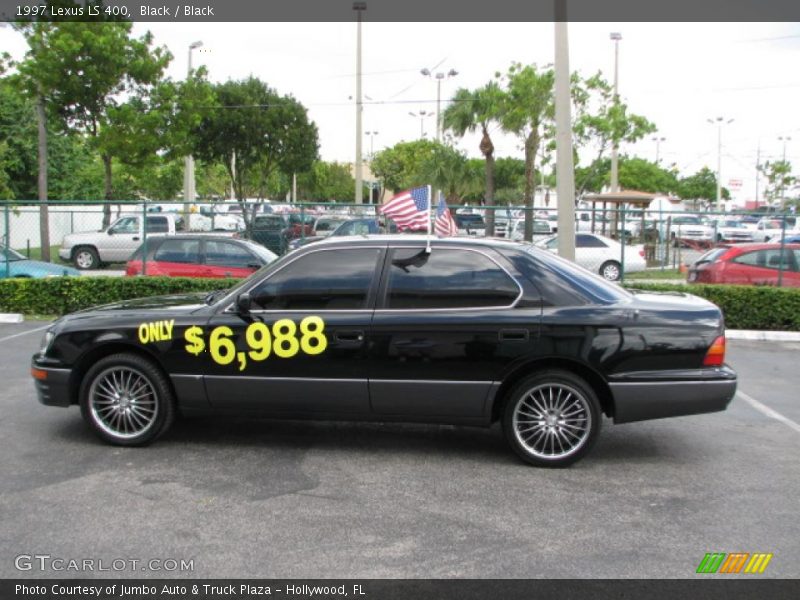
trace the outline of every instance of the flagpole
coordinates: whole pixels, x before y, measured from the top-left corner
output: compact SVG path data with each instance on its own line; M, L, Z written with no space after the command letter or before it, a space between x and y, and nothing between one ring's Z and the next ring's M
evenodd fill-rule
M428 211L427 228L427 232L426 253L431 254L431 237L432 233L431 226L431 220L432 198L432 187L430 184L427 186L428 196Z

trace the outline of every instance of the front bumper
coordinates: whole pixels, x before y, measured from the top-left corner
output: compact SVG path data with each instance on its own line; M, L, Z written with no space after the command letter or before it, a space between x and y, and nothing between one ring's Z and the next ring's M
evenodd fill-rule
M66 261L70 261L71 259L71 255L72 249L70 248L65 248L63 247L59 249L59 256L62 260Z
M46 366L36 360L37 354L32 361L31 370L34 380L39 402L48 406L54 406L67 407L71 405L71 399L69 389L70 369L56 368L50 366Z
M725 410L735 394L737 385L737 374L727 366L717 368L708 368L692 370L644 372L621 375L609 382L614 401L614 423L621 423L714 412Z

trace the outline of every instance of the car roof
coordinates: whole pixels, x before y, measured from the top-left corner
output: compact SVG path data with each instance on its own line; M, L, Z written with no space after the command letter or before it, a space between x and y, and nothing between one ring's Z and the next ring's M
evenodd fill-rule
M393 246L401 246L409 243L424 244L430 239L431 243L437 245L449 245L504 248L513 248L518 249L525 246L521 243L499 238L471 237L462 236L444 237L439 237L435 235L428 236L423 234L410 234L400 233L398 234L372 234L349 236L328 237L308 248L318 248L336 246L368 245L378 243Z

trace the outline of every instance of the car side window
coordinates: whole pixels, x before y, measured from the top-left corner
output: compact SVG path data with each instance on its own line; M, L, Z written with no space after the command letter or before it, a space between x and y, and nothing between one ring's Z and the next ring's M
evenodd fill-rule
M381 251L375 248L362 248L311 252L291 262L254 288L250 293L253 304L259 309L270 310L351 310L366 309L369 291L375 276L376 267Z
M483 253L462 249L436 248L430 253L415 249L392 249L386 297L386 304L388 309L428 309L502 307L511 305L520 294L520 288L507 272Z
M609 246L600 239L593 236L584 234L580 234L576 236L576 247L583 248L605 248Z
M138 217L126 217L119 220L116 224L111 227L109 231L116 234L125 234L138 233L139 228L138 221Z
M159 216L161 217L155 217L148 216L146 219L146 229L148 233L167 233L169 230L169 225L167 217Z
M154 254L154 260L162 262L185 263L196 264L200 264L200 244L199 240L174 239L164 239Z
M206 264L212 266L222 266L248 268L248 265L260 264L260 262L246 249L234 243L225 241L213 240L206 240Z
M759 251L754 251L745 253L735 257L730 261L735 263L749 266L764 267L766 266L766 251L761 250Z

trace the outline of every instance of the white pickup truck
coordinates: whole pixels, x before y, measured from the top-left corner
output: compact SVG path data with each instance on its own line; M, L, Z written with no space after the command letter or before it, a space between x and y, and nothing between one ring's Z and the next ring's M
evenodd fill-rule
M132 214L123 214L105 230L89 232L74 233L64 236L59 252L60 258L67 262L72 262L79 270L97 269L104 263L125 262L142 243L144 239L144 232L142 224L142 215ZM146 236L156 236L173 235L182 230L182 216L177 213L147 213L146 218ZM190 225L193 218L208 219L201 215L190 215ZM194 229L205 229L201 226Z

